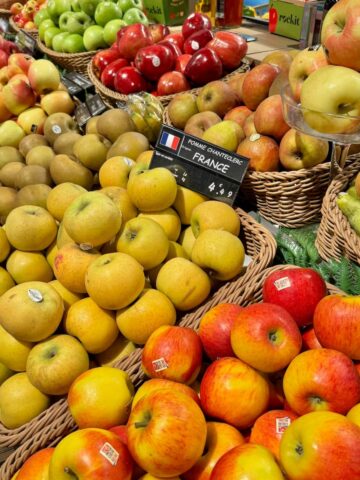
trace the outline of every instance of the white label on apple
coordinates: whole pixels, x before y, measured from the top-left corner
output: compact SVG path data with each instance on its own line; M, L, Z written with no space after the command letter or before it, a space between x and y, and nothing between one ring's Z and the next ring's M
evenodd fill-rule
M277 290L279 291L287 288L291 286L291 283L288 277L284 277L275 281L274 284Z
M258 140L259 138L260 140L261 135L257 133L253 133L249 138L250 141L253 142Z
M277 434L281 434L285 432L285 431L291 423L291 419L288 417L285 417L281 418L276 418L276 432Z
M193 40L192 42L191 40L191 46L192 50L199 50L200 46L198 42Z
M119 453L112 445L107 442L101 447L100 452L100 454L105 458L114 466L117 464L119 457Z
M160 58L158 56L154 56L152 59L152 63L154 67L159 67L161 63Z
M124 160L127 166L128 165L130 167L132 167L133 163L134 163L133 160L129 159L131 158L124 157Z
M93 246L91 244L85 243L81 243L79 246L82 251L87 251L92 250Z
M40 291L35 289L28 289L28 296L33 302L38 303L42 302L43 301L43 297Z
M154 368L155 372L159 372L167 369L168 367L168 365L166 361L163 357L159 358L159 359L152 361L152 364Z
M60 126L58 125L54 125L52 128L53 133L57 134L61 134L62 132L62 130Z

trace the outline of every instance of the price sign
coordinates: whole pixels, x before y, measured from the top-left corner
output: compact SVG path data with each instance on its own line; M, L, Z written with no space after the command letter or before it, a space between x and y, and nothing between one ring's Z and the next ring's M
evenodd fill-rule
M63 76L66 78L80 87L81 87L82 90L86 90L94 87L94 85L84 76L76 72L70 71L72 72L68 72Z
M126 107L126 101L125 101L120 100L116 101L116 104L117 108L121 109L125 109Z
M107 108L103 101L99 95L100 94L95 94L86 100L86 103L92 117L93 116L99 115L102 113L107 110Z
M25 52L32 56L35 56L37 49L37 45L36 41L33 37L23 30L20 30L17 34L15 40L16 44L17 44L21 51Z
M78 95L81 91L82 93L82 88L78 85L73 82L64 76L61 77L61 82L64 84L68 91L70 95Z
M75 117L79 127L83 127L88 121L91 117L91 114L86 104L84 103L80 103L82 104L78 105L75 111Z
M10 27L8 18L2 17L0 19L0 31L5 34L6 33L8 32Z
M151 162L151 168L160 166L168 168L174 175L178 184L203 194L210 198L220 200L232 205L235 200L248 167L248 159L178 130L163 124Z

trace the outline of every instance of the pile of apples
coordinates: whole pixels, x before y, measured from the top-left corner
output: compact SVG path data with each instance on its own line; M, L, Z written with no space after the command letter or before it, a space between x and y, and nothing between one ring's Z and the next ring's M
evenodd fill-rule
M109 46L115 41L117 32L124 26L139 23L148 25L148 19L143 10L144 8L142 0L119 0L115 2L108 0L101 1L97 0L48 0L46 7L41 9L34 17L35 24L38 28L40 40L45 43L46 47L58 52L75 53L86 51L92 51Z
M46 7L47 0L29 0L24 4L17 2L12 4L10 8L10 12L13 20L16 25L20 28L26 30L33 30L37 28L35 23L34 18L38 11Z
M325 282L317 272L304 268L291 268L269 273L262 286L263 302L244 305L222 303L209 310L201 319L198 333L189 328L169 325L158 327L148 338L142 352L141 367L148 378L136 392L127 372L111 367L97 367L80 374L70 386L67 398L70 411L79 429L64 437L57 446L40 450L26 461L19 473L19 479L26 473L33 479L42 478L57 480L64 474L88 480L100 477L112 480L152 480L166 478L177 480L232 480L243 478L282 480L306 480L310 479L354 480L360 477L360 381L359 370L360 350L358 322L360 305L359 297L328 295Z
M169 28L163 25L153 25L148 28L140 23L122 29L118 32L116 41L110 49L98 53L93 59L93 65L95 72L106 87L122 94L128 94L141 91L148 91L161 96L178 93L220 78L239 67L247 51L247 44L244 39L235 33L219 31L215 33L211 29L210 19L205 15L198 13L193 13L184 21L181 32L170 33Z

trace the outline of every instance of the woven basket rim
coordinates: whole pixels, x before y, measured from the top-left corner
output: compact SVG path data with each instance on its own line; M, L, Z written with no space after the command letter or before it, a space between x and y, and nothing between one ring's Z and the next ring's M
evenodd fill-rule
M42 432L37 432L33 437L26 441L12 453L9 456L0 468L0 478L3 480L10 480L12 476L30 456L41 448L55 445L67 434L76 429L75 423L72 418L69 410L60 416L52 425L48 425ZM266 269L256 275L236 292L236 296L229 297L227 301L247 305L256 302L261 291L264 280L270 273L277 271L285 271L290 268L301 268L291 265L277 265ZM141 349L137 349L125 358L118 361L114 366L119 369L126 370L132 380L138 378L138 385L147 379L143 373L141 367ZM333 285L327 284L329 294L343 294L343 292ZM182 326L186 326L196 330L198 320Z
M9 23L11 27L11 28L17 32L20 32L22 29L16 25L16 24L14 21L12 16L11 15L9 19ZM36 35L38 34L38 30L36 29L33 29L29 30L23 30L27 33L31 35Z
M49 56L55 58L71 60L72 59L80 59L88 57L92 57L97 51L97 50L75 53L69 53L57 52L45 46L42 41L38 37L37 42L38 48L44 53Z

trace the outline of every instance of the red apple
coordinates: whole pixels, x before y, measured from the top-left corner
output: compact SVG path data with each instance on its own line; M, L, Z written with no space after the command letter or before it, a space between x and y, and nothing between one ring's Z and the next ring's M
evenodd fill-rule
M360 400L360 377L352 361L344 354L335 350L322 348L309 350L298 355L289 365L284 375L283 384L285 397L291 409L300 415L317 410L327 410L345 414Z
M124 67L129 65L127 60L122 58L118 58L118 59L114 61L110 64L105 67L101 74L101 81L106 87L111 89L115 89L114 83L116 75L117 75L118 71Z
M19 67L23 73L27 74L30 67L33 62L35 61L34 58L29 55L22 53L14 53L9 56L8 63L9 66L13 65Z
M145 79L135 67L129 66L127 67L120 68L115 75L114 83L114 87L117 92L128 95L129 94L147 90L148 84Z
M185 40L183 49L184 53L189 54L193 54L200 49L205 47L208 42L213 39L214 35L211 30L206 29L202 29L195 32L191 35Z
M27 459L18 472L16 478L22 480L42 480L48 478L49 468L50 461L52 456L55 449L51 447L49 447L40 450L33 454Z
M235 33L224 31L218 31L215 35L214 39L210 41L207 45L208 48L210 48L216 52L222 62L224 69L233 70L239 67L243 58L245 57L248 48L247 43L241 36Z
M158 45L164 45L168 47L172 52L174 58L174 62L176 62L176 59L183 54L182 53L182 52L178 46L174 43L170 42L166 40L164 40L160 42L159 41Z
M224 120L232 120L239 124L242 128L247 118L247 117L253 113L248 107L244 106L239 106L232 109L224 115Z
M134 63L137 69L149 80L156 81L165 73L173 69L175 62L172 50L168 46L156 44L141 49L137 52Z
M169 33L170 35L170 31L169 27L163 24L159 24L155 23L156 24L150 24L148 27L149 32L153 43L157 43L164 39Z
M238 358L257 370L265 372L275 372L281 370L287 366L296 355L300 352L302 341L301 335L298 326L292 317L284 308L274 304L268 303L259 303L247 306L240 311L235 319L231 328L231 343L233 351Z
M256 130L259 134L270 136L279 141L290 128L290 126L285 122L281 97L279 94L273 95L263 100L257 108L254 117L254 123Z
M5 106L13 115L18 115L25 110L30 107L34 105L36 101L36 96L28 81L27 77L24 75L17 75L12 78L9 81L4 87L2 91Z
M234 90L238 97L239 101L239 103L243 103L243 99L242 90L244 79L248 72L244 72L236 74L235 74L229 78L228 83L229 86Z
M212 360L223 357L228 357L235 356L231 346L230 336L231 328L236 317L242 309L242 307L238 305L229 303L222 303L212 308L201 318L198 333L204 349L209 358Z
M322 277L314 270L307 268L289 268L284 271L280 270L272 273L266 277L263 287L263 301L273 303L281 306L288 311L300 327L312 324L315 308L319 301L326 295L327 291L326 285Z
M323 348L318 339L316 336L314 328L312 326L303 331L302 336L302 348L305 352L305 350Z
M249 169L252 170L264 172L269 171L277 171L279 168L279 147L275 140L267 136L264 136L257 133L254 133L247 137L238 145L237 153L250 159L249 165ZM253 118L249 115L244 124L244 132L247 136L246 124ZM268 303L276 303L270 301Z
M147 376L153 378L163 378L188 384L193 383L198 375L202 364L202 347L200 339L194 330L185 327L171 326L162 326L155 330L148 339L143 349L142 356L142 367Z
M245 442L244 438L238 430L230 425L224 423L214 422L207 422L207 434L205 448L202 455L192 468L182 475L182 480L210 480L211 474L218 460L226 453L236 446L244 444Z
M199 85L203 85L211 81L221 78L223 72L221 60L219 58L211 49L205 47L196 52L192 57L188 63L185 69L185 74L194 84Z
M152 44L152 38L147 27L139 23L135 23L137 24L130 25L123 29L118 32L117 45L120 56L129 60L133 60L135 57L139 49L148 46Z
M192 55L188 54L183 54L179 56L176 58L175 70L185 74L186 67L189 61L192 57Z
M0 50L0 68L5 67L8 63L8 58L9 58L7 54L2 50Z
M182 28L182 34L185 40L186 39L195 32L199 30L205 29L212 30L211 22L210 18L206 15L199 13L191 13L184 22Z
M110 431L116 434L125 445L127 446L128 437L127 434L127 425L119 425L117 426L116 426L109 428L109 432Z
M206 440L206 422L200 407L189 397L179 392L168 390L157 390L141 398L132 411L128 423L128 445L132 456L137 464L152 475L166 478L180 475L191 468L202 455Z
M120 57L118 50L112 49L100 50L102 51L97 52L93 58L92 63L94 69L95 75L99 78L106 67L116 60ZM128 63L126 60L126 66Z
M305 480L354 480L360 477L360 428L342 415L331 412L313 412L296 419L284 433L280 447L280 458L283 469L288 479Z
M242 95L245 105L252 110L256 110L259 104L268 96L271 85L276 77L280 70L276 66L268 64L259 64L247 73L244 79L242 87Z
M181 51L183 51L184 39L184 38L181 32L174 32L164 37L164 41L167 41L172 43L178 46Z
M12 16L19 14L22 10L24 5L19 2L15 2L17 3L13 3L10 8L10 12Z
M322 345L327 348L332 348L344 353L354 360L360 360L360 296L351 296L329 295L320 300L316 307L314 315L313 323L316 335Z
M252 428L250 438L250 443L262 445L270 450L275 457L279 460L280 441L286 429L298 416L294 412L286 410L271 410L258 417Z
M133 471L133 462L130 454L126 446L118 436L118 435L110 431L96 428L86 428L75 431L64 437L56 447L50 462L49 473L49 478L58 479L67 477L82 480L96 480L100 478L111 480L131 480Z
M171 71L163 74L158 81L157 86L157 91L160 96L165 95L170 95L178 93L190 89L190 85L184 74L180 72L176 71Z
M188 396L193 399L196 403L200 405L200 400L198 395L196 391L191 387L182 383L177 382L169 380L156 378L152 378L152 379L145 381L137 390L133 399L132 406L132 410L140 399L144 396L156 390L166 390L177 391Z
M242 361L235 358L226 357L215 361L207 368L201 382L200 389L200 398L202 407L205 414L211 417L217 418L238 428L246 428L252 425L256 418L266 410L269 400L269 389L267 381L263 378L264 377Z

